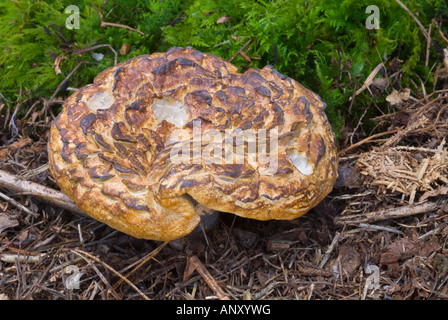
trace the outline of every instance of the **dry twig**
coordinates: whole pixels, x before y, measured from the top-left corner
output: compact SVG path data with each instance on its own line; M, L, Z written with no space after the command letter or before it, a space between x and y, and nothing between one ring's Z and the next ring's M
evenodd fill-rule
M425 28L413 13L399 0L396 0L396 1L403 9L407 11L416 22L419 27L423 33L426 38L430 37L429 36L427 30Z
M193 256L189 258L188 263L186 270L189 270L191 266L194 267L206 282L208 286L212 289L220 300L229 300L229 299L213 277L205 267L202 263L197 256ZM185 275L184 278L185 280Z
M339 240L341 233L337 231L332 241L325 254L318 267L320 269L322 269L325 265L330 257L331 254Z
M429 57L431 41L431 37L432 25L433 22L432 21L430 25L429 25L427 38L426 55L425 63L425 67L428 67L429 63ZM424 88L424 86L421 87ZM426 94L425 95L426 97Z
M100 48L105 47L109 48L114 54L114 64L115 66L118 62L118 55L115 49L109 44L100 44L91 47L87 47L71 51L73 52L71 53L77 54L92 51Z
M381 132L370 136L356 143L351 145L340 151L339 155L343 155L347 153L347 151L348 151L354 148L358 147L363 144L367 143L374 142L374 139L382 136L398 132L404 127L400 127L400 128L384 132Z
M404 207L393 208L376 211L372 212L353 215L344 216L336 217L334 221L335 224L340 225L353 224L368 223L385 220L406 217L410 216L429 212L437 210L440 206L440 204L433 202L426 202L426 203L403 206Z
M252 39L249 39L243 46L243 47L238 50L228 61L230 62L235 59L238 55L241 55L245 60L249 62L251 61L249 57L246 55L244 51L250 43L251 43Z
M384 69L384 63L382 62L376 66L366 79L363 85L355 92L354 96L350 97L349 101L350 101L354 98L353 97L358 95L366 89L368 89L372 83L373 80L378 73L383 67Z
M16 201L8 196L0 192L0 198L2 198L16 207L30 215L36 218L39 216L38 214L30 210L26 207Z
M78 64L65 78L58 86L53 94L50 99L50 101L52 101L60 91L67 83L67 82L79 68L81 65L86 64L96 65L96 63L94 63L86 61L82 61L78 63Z
M128 278L139 269L147 262L152 259L169 243L167 242L163 242L162 244L157 247L157 248L141 259L135 263L131 265L127 266L127 268L123 270L120 271L123 272L137 263L137 265L129 272L122 278L114 284L113 288L116 289L124 280L124 278Z
M91 3L91 5L95 8L99 15L101 23L101 27L108 27L106 26L115 27L124 28L134 32L136 32L144 36L146 34L141 31L133 28L126 25L108 22L104 22L102 13L101 12L95 5L96 4Z
M129 285L146 300L150 300L146 295L131 282L125 277L120 273L106 263L95 256L85 251L79 250L80 249L75 249L70 251L78 255L79 255L85 259L84 255L85 256L86 256L90 259L94 260L96 262L101 264L107 269L119 277Z
M0 170L0 186L9 190L14 191L21 194L27 194L34 197L37 197L42 200L64 209L80 215L88 216L74 204L74 202L61 192L53 189L30 181L24 180L3 170Z

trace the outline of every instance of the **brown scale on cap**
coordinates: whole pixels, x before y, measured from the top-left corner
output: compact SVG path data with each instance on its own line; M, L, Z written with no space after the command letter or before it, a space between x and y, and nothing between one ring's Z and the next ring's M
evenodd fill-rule
M337 177L337 153L333 133L324 112L325 105L316 94L268 66L261 69L250 69L240 75L234 65L214 55L202 53L193 49L173 48L167 52L137 57L103 71L95 78L94 83L81 88L67 99L51 130L49 143L50 169L61 189L84 211L96 219L135 237L158 240L172 240L189 234L200 221L198 203L208 208L258 220L281 219L294 219L304 214L316 205L330 192ZM249 149L249 141L257 141L257 149ZM186 156L183 161L173 160L178 155Z

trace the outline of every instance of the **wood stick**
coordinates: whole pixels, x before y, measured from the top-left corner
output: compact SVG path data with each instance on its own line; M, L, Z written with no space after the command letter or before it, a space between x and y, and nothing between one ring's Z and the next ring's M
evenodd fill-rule
M345 216L338 217L334 219L334 223L337 225L355 224L368 223L385 220L406 217L418 214L434 211L441 207L441 205L437 203L431 202L425 202L427 203L409 205L401 207L381 210L364 214L360 214Z
M119 24L107 22L102 21L101 24L102 27L110 26L113 27L118 27L127 29L138 33L144 36L146 34L141 31L133 28L126 25Z
M51 188L23 179L0 169L0 187L6 188L8 190L16 192L20 194L27 194L31 196L36 197L44 201L61 208L80 215L85 216L89 216L76 206L74 202L61 192Z
M47 254L32 255L26 254L6 253L2 253L0 256L0 261L2 261L8 263L15 263L17 259L17 261L23 263L39 263L43 257Z
M220 300L230 300L229 298L224 292L213 277L205 267L202 263L197 256L193 256L189 258L188 263L194 267L206 282L208 286L212 289ZM188 265L187 268L188 270Z

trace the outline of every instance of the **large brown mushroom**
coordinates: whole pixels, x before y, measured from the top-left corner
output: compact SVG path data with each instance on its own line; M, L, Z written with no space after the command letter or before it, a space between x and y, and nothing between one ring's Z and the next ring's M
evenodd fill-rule
M320 97L294 80L279 73L270 66L259 69L252 68L241 74L234 65L214 55L199 52L191 48L173 48L167 52L140 56L105 70L95 78L94 83L81 88L67 99L51 130L48 148L50 170L59 186L84 212L114 228L138 238L169 241L187 235L197 226L204 208L236 214L240 216L260 220L297 218L315 206L330 192L337 177L338 165L334 134L324 112L325 104Z

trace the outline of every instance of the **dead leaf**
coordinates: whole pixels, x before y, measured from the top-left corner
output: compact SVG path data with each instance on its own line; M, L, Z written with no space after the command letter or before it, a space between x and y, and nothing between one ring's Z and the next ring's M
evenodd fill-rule
M0 149L0 159L4 159L15 153L20 149L33 143L32 139L28 138L25 138L15 142L8 146Z
M250 248L254 246L258 240L258 235L255 233L245 230L237 228L236 227L233 231L233 232L236 237L246 248Z
M384 78L374 78L371 85L383 91L389 86L389 82L388 79Z
M425 257L429 257L432 253L441 249L441 245L438 243L434 241L428 241L430 242L426 242L423 247L419 250L419 255Z
M397 90L393 89L392 93L387 96L386 99L391 105L400 105L403 101L407 101L409 99L410 95L410 89L408 88L406 88L399 92Z
M260 284L264 286L267 283L271 277L270 275L261 271L256 271L255 276L256 274L257 280L258 280Z
M194 265L188 260L187 259L187 264L184 271L183 277L183 281L184 281L188 280L193 273L196 269Z
M4 230L8 228L15 227L19 225L18 221L14 218L12 218L7 214L3 212L4 213L0 213L0 233Z
M60 67L62 63L62 62L65 58L65 56L58 56L54 61L53 68L54 70L56 75L60 74L61 72Z
M221 16L221 17L217 19L216 24L228 23L227 22L229 21L230 17L225 16Z
M387 252L382 253L380 259L380 263L381 265L385 265L398 264L398 257L393 253L389 251L385 251Z
M398 257L393 252L387 251L383 253L382 252L380 259L380 264L383 265L387 266L387 270L389 275L393 277L394 277L398 276L399 272L399 268Z
M121 55L125 55L128 54L131 48L131 45L127 43L124 42L122 45L122 46L119 51L119 52Z
M342 270L339 270L339 274L340 273L346 274L350 276L358 269L361 263L361 259L360 255L353 247L349 246L344 246L339 249L339 254L334 264L338 269L340 264Z
M406 238L400 238L391 243L386 250L394 254L398 259L398 260L402 260L410 258L415 254L416 254L416 248L415 246L410 239Z
M439 186L436 190L428 191L427 191L419 198L419 202L421 202L425 200L430 197L435 197L441 195L447 195L448 193L448 187L446 186Z
M393 242L388 246L386 250L381 256L381 264L388 264L397 262L400 260L404 260L412 257L416 252L416 247L410 239L406 238L399 238Z
M31 122L34 123L38 117L40 113L41 112L36 111L35 113L34 111L31 115Z

